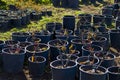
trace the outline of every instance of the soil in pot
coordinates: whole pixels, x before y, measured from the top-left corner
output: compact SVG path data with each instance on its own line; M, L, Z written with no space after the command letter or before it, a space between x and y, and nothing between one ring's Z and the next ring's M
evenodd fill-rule
M52 76L53 80L75 80L75 77L77 69L77 64L75 62L71 61L68 62L67 66L63 67L62 68L62 64L60 60L56 60L50 63L50 64L52 71ZM64 60L63 63L65 64L67 60ZM69 76L69 77L68 78L68 76Z

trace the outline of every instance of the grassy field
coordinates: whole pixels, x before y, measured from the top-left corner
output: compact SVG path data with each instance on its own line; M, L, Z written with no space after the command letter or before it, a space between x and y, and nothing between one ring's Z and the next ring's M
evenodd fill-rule
M79 13L80 14L83 13L96 14L100 14L101 10L102 7L108 4L110 4L110 0L108 3L108 0L104 0L106 1L102 3L98 3L98 1L95 5L91 4L81 4L81 2L79 8L75 10L76 9L64 8L57 8L53 7L51 3L44 5L46 4L41 4L38 6L42 9L44 8L48 10L52 10L53 14L53 16L49 17L48 16L42 17L42 19L36 22L32 21L31 20L30 24L25 27L21 28L14 28L8 31L4 32L0 32L0 38L1 40L5 40L4 36L5 37L9 38L7 39L11 38L11 33L14 32L23 32L28 31L31 27L31 30L41 30L42 27L45 27L45 24L49 22L62 22L62 19L64 15L75 15L77 17ZM11 4L9 3L11 2L7 3L7 4ZM76 20L77 23L77 18Z

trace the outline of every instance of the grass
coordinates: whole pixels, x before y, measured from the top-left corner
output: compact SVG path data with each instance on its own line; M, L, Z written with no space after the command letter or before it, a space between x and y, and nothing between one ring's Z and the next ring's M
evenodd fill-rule
M34 30L40 31L43 26L45 29L45 24L49 22L62 22L62 19L64 15L73 15L77 17L78 15L79 14L83 13L96 14L100 14L98 13L102 11L100 11L103 6L107 4L107 2L103 2L105 3L97 3L96 5L90 4L85 4L87 5L81 4L80 5L79 9L73 10L75 9L63 8L56 8L51 5L52 4L42 5L44 4L40 5L41 9L47 8L45 9L50 10L52 10L53 14L53 16L49 17L48 16L42 17L42 19L36 22L32 21L31 20L30 24L25 27L21 28L14 28L8 31L4 32L0 32L0 40L5 40L6 38L8 39L12 38L11 37L12 32L25 32L29 30L31 27L32 32ZM77 23L77 18L76 21Z

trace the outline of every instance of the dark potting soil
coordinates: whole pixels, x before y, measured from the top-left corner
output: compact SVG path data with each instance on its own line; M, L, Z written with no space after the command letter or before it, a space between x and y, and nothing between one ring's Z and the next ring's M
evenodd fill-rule
M86 72L92 74L104 74L104 72L99 70L96 70L96 72L93 68L93 70L88 70L84 72Z
M94 60L89 60L91 61L87 60L85 61L79 62L80 65L90 65L94 64Z

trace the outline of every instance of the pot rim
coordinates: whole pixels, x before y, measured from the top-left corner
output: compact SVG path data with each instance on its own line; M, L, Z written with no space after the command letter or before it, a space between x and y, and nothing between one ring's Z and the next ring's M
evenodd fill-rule
M35 53L37 54L38 53L42 53L48 51L50 48L47 44L43 43L39 43L39 45L43 45L48 47L47 48L45 51L39 51ZM35 44L31 44L31 45L26 46L25 50L26 48L26 52L32 53L33 54L35 52L32 52L27 49L29 46L33 46Z
M41 62L32 62L31 59L32 56L31 55L28 59L29 62L34 63L42 63L46 62L46 58L42 56L36 56L34 57L39 57L43 59L45 59Z
M109 59L103 59L109 61L110 60L114 60L116 57L114 54L110 53L107 55L112 55L114 57ZM95 55L98 53L95 53L94 56L97 57L100 59L102 59L97 56Z
M71 69L72 68L77 67L77 63L74 61L71 60L69 61L75 63L75 65L69 67L63 68L61 69L63 70L67 69ZM56 70L61 70L60 68L57 68L52 65L54 62L59 62L60 61L61 63L61 60L54 60L56 61L52 61L50 64L51 68L58 69ZM64 60L62 61L66 61L68 60Z
M14 32L13 31L12 36L18 36L16 37L20 36L18 37L24 37L29 36L31 35L27 32ZM19 33L24 33L28 35L16 35Z
M87 68L87 66L90 67L88 66L93 67L90 65L83 65L79 67L79 70L84 73L92 75L104 75L108 73L106 68L105 68L101 66L98 67L101 68L105 70L106 71L102 74L96 74L88 73L81 68L86 66Z
M79 66L80 64L78 62L79 59L82 58L80 59L84 58L88 58L89 56L82 56L78 58L77 57L76 61ZM98 64L100 60L98 59L100 58L96 57L90 56L91 57L89 58L94 58L98 60L96 63L93 64Z
M114 68L119 68L119 66L110 66L112 67L107 68L108 73L113 74L119 74L120 76L120 73L116 73L109 71L109 69Z
M49 45L47 46L53 47L57 47L50 44L50 43L56 40L61 40L65 42L66 44L65 45L57 46L58 47L66 46L70 43L68 41L61 39L57 39L53 40L50 40L47 44Z
M77 61L75 60L79 58L79 57L75 55L71 55L71 58L72 56L77 58L74 60ZM58 60L61 60L58 58L62 55L59 55L55 58ZM62 56L70 55L71 54L63 54ZM65 60L69 60L67 59L62 59ZM73 61L73 60L72 59L72 61Z
M94 51L90 51L85 49L84 47L88 45L83 45L82 48L82 50L94 53L94 52L98 53L96 52L102 52L103 50L103 48L97 45L93 45L92 43L92 46L98 47L102 50Z
M95 42L102 42L107 41L107 38L105 37L97 36L100 37L103 39L105 39L100 41L94 41L93 39L92 43Z
M2 50L2 54L6 53L4 54L15 55L21 55L25 54L25 50L21 49L20 51L24 51L23 52L16 54L11 54L8 52L6 52L4 51L10 48L5 48Z

